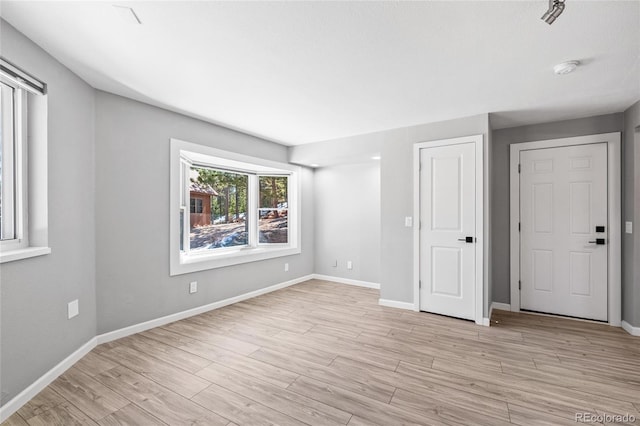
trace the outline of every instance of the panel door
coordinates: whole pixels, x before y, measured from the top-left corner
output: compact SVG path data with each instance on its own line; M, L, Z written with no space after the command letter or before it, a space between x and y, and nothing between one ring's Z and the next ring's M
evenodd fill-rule
M455 145L421 149L420 154L421 169L420 178L420 309L425 311L473 320L475 319L475 292L476 278L475 255L475 210L476 173L475 146L474 142ZM467 242L469 236L471 241Z
M520 155L521 278L521 309L604 321L608 319L607 246L608 225L607 214L607 147L605 143L523 151Z

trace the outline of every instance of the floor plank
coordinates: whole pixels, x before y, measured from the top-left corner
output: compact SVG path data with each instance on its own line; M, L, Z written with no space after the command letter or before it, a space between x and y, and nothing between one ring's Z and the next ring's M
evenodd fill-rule
M93 420L99 420L125 406L130 402L125 399L111 390L73 366L51 384L51 388L60 395L77 407ZM47 410L44 414L52 410Z
M63 403L52 408L28 420L28 424L31 426L85 426L98 426L85 412L69 402L63 402Z
M12 415L6 420L1 424L4 426L28 426L28 424L17 412Z
M137 425L152 426L162 426L167 424L146 412L133 403L128 405L97 422L100 426L123 426L128 425L133 426Z
M313 425L330 425L345 424L349 421L351 414L297 394L250 376L245 375L232 369L220 365L213 368L208 368L201 371L199 375L220 386L251 399L261 404L306 423Z
M31 418L41 414L44 412L65 402L65 398L64 398L54 391L52 387L47 387L18 410L18 413L23 419L28 420Z
M153 416L170 425L198 424L205 425L226 425L228 420L211 411L204 408L184 397L179 395L147 378L122 366L97 375L97 379L110 388L119 393Z
M216 412L238 424L297 426L306 424L245 397L215 384L212 384L206 389L194 397L193 401L210 410Z
M123 345L112 349L104 353L103 356L111 360L129 368L134 371L138 371L144 376L166 387L187 398L190 398L208 386L209 382L163 361Z

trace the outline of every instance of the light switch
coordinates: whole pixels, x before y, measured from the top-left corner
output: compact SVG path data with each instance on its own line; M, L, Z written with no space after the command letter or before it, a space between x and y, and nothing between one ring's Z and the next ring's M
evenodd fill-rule
M412 217L405 217L405 227L410 227L414 226L412 224Z
M625 224L625 232L628 234L632 234L632 222L630 221L626 221Z
M77 299L73 301L68 303L68 319L70 319L78 315L79 313L79 302Z

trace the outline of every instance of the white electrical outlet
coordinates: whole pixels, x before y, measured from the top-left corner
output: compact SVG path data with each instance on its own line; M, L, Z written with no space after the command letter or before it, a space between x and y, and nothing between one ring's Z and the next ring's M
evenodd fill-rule
M412 227L413 225L412 217L405 217L405 227Z
M192 294L197 292L197 281L194 281L190 283L189 288L189 293Z
M351 270L352 268L353 270L353 265L352 261L347 261L347 269Z
M284 271L287 272L289 271L289 265L290 264L286 263L284 265Z
M628 234L632 234L632 222L630 221L626 221L625 224L625 232Z
M68 303L68 319L70 319L78 315L79 313L79 303L78 299L77 299Z

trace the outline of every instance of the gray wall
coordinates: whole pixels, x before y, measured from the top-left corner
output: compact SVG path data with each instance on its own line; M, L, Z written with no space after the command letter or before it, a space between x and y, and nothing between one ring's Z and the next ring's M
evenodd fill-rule
M493 209L492 214L493 290L493 301L505 303L510 303L509 250L509 144L559 138L614 132L619 132L623 130L623 117L622 113L612 114L557 122L503 129L493 131L493 141L492 166L493 180L492 203Z
M380 283L380 165L378 161L370 160L366 163L315 169L315 273L370 282ZM353 270L347 270L346 264L349 259L353 262ZM337 267L332 266L337 259Z
M313 273L314 261L313 220L313 171L302 168L302 254L171 277L169 273L169 139L174 138L266 159L287 162L286 147L135 101L99 91L96 95L96 219L97 313L99 334L234 296ZM188 283L198 280L198 293L188 294ZM290 272L284 272L284 262L289 262Z
M381 174L381 221L382 225L381 244L381 298L398 301L413 303L413 230L404 226L404 216L413 216L413 145L420 142L479 134L484 135L486 144L489 128L487 113L476 116L417 126L385 132L382 147ZM485 314L487 313L488 300L484 300Z
M6 263L0 265L0 388L4 404L95 335L96 326L95 276L94 141L94 90L84 82L4 21L0 21L1 55L46 82L48 86L48 214L50 255ZM67 320L67 302L78 298L80 314L71 320Z
M635 327L640 327L640 197L638 193L640 189L640 100L624 112L624 118L623 157L624 161L623 195L624 193L623 226L624 230L624 221L632 221L634 226L633 234L623 234L623 319Z

